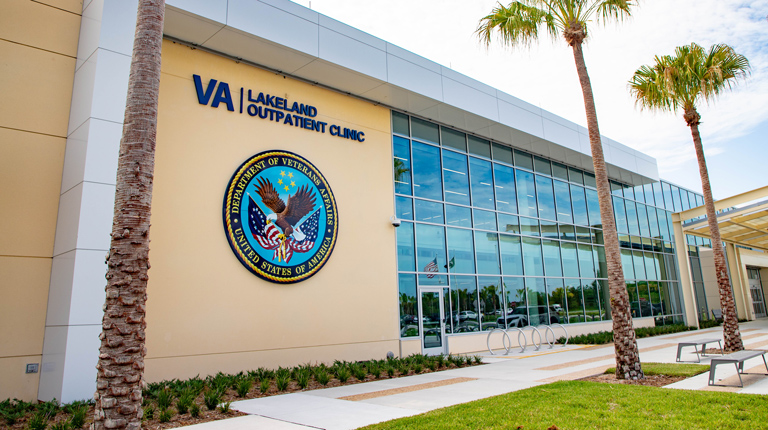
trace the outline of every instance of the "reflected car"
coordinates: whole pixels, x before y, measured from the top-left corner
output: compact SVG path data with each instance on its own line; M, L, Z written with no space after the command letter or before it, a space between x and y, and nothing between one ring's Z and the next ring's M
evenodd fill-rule
M460 311L457 317L459 321L472 320L477 320L478 316L477 312L471 311Z
M529 325L527 312L529 307L522 306L518 306L512 313L508 313L507 316L497 319L497 324L501 327L524 327ZM560 319L557 312L554 308L550 308L549 313L549 322L547 319L547 306L537 306L538 315L533 315L534 321L537 325L546 324L551 324L560 323Z

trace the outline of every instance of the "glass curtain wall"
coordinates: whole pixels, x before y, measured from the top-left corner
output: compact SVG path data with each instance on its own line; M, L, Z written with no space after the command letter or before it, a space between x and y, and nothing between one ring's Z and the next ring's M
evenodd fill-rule
M396 216L402 221L397 230L397 251L401 330L401 337L418 336L417 288L425 285L446 287L446 328L449 333L476 332L497 328L557 323L563 324L610 320L603 237L594 174L408 115L392 112ZM657 325L682 320L677 272L674 266L670 212L675 209L666 207L665 192L672 192L674 186L664 183L633 187L612 183L627 283L635 317L657 317ZM681 202L681 189L674 187Z

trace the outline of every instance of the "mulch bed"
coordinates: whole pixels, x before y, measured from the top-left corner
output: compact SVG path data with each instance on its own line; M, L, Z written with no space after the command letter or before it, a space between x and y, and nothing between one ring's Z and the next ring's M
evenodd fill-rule
M580 379L586 381L605 383L651 386L661 387L686 379L684 376L676 376L658 375L646 376L646 378L642 380L633 380L617 379L614 374L600 374Z

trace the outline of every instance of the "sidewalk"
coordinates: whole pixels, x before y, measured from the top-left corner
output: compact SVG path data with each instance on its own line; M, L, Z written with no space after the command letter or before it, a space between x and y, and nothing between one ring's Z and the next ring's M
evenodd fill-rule
M517 349L506 356L482 353L484 365L413 376L241 401L232 404L232 408L250 415L190 426L190 430L234 430L259 428L281 430L317 429L336 430L353 429L370 424L422 413L432 410L562 380L573 380L600 373L615 365L613 346L556 346L551 349L545 343L538 352L529 347L523 354ZM671 385L665 388L722 391L761 394L768 394L768 377L764 375L742 375L745 388L739 388L735 367L719 366L717 372L718 384L733 384L733 387L708 387L708 372ZM642 362L675 362L678 342L700 338L722 337L722 327L717 328L638 339ZM765 349L768 344L768 319L740 324L742 336L746 349ZM758 358L745 363L745 371L749 373L766 373L763 362ZM691 347L683 350L682 361L695 362L696 356ZM710 357L701 357L701 364L709 364Z

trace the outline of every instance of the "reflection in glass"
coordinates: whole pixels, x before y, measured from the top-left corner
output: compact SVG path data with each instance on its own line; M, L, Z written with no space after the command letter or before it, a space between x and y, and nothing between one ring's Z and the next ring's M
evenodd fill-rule
M497 231L496 222L496 217L494 212L487 211L475 209L473 209L474 219L474 227L478 229L490 230Z
M598 280L583 280L582 284L584 301L585 314L585 318L587 322L611 319L606 316L607 312L601 312L600 299L601 289Z
M440 224L444 224L443 211L443 205L440 203L416 199L415 202L415 219L418 221Z
M504 291L506 298L507 307L505 311L505 317L502 321L497 320L500 326L505 326L502 328L517 327L522 327L527 325L527 313L525 297L525 289L524 278L517 278L503 277L504 287Z
M443 150L443 172L445 187L445 198L447 202L456 203L466 205L470 205L469 192L469 183L467 171L467 157L462 154Z
M413 337L419 335L417 304L416 289L416 276L411 274L399 274L399 298L400 320L400 337Z
M515 170L518 202L518 210L519 214L534 217L538 217L538 212L535 195L534 174L521 170Z
M576 240L576 236L574 227L575 226L562 224L561 226L560 224L560 238L564 240L574 241Z
M561 248L562 260L564 275L566 277L579 277L579 267L577 255L577 251L576 244L567 242L561 242Z
M541 220L540 223L541 232L541 236L545 238L555 239L559 239L559 234L557 224L555 221Z
M474 254L473 246L472 231L468 230L452 228L447 228L448 256L448 271L452 273L475 273Z
M523 264L521 248L521 240L519 236L500 234L499 236L502 267L502 273L506 275L523 275Z
M396 217L402 220L412 220L413 216L412 199L406 197L398 196L396 198Z
M652 316L650 296L648 288L648 283L644 281L640 281L637 283L638 293L638 302L640 310L640 316L645 317Z
M520 232L519 221L517 216L498 213L498 221L499 231L519 234Z
M503 315L503 289L500 282L500 278L496 277L478 277L481 330L490 330L498 327L496 320Z
M395 186L395 193L411 195L411 183L410 144L409 140L394 135L393 140L393 146L394 156L393 163Z
M416 224L415 230L416 234L417 252L417 270L425 272L446 272L445 246L444 227L421 224ZM402 229L402 225L399 229L398 230Z
M549 307L549 324L563 324L567 323L567 294L564 285L563 279L559 278L546 278L546 284Z
M569 224L574 222L573 213L571 207L571 194L569 184L561 181L554 181L555 198L557 211L557 221L562 222L569 223ZM586 209L585 214L586 216Z
M540 239L524 237L523 240L523 250L524 272L526 276L543 276L544 272Z
M643 258L646 271L646 279L653 280L659 280L658 275L655 263L655 259L653 253L644 253L644 258Z
M651 308L651 316L661 315L663 307L661 300L660 282L655 281L649 281L648 286Z
M627 281L626 284L627 291L629 296L631 315L634 319L640 316L640 309L639 300L637 292L637 287L636 283Z
M500 274L499 260L498 235L495 233L489 233L477 231L474 233L475 239L477 264L477 273L484 274Z
M533 278L527 277L525 280L528 304L529 324L536 326L549 323L549 318L547 306L546 287L544 278Z
M594 272L594 265L591 246L587 245L579 244L578 247L578 255L580 272L582 277L593 278L597 276Z
M453 325L455 333L479 331L478 299L476 281L476 277L460 276L451 276L451 300L454 308Z
M493 183L493 176L490 162L470 157L470 176L472 200L472 205L478 207L489 209L495 209Z
M397 239L398 271L415 271L414 233L412 223L403 222L400 227L396 229Z
M443 199L439 151L437 147L417 142L413 142L413 170L414 196L437 200Z
M579 279L565 279L565 286L567 293L567 323L577 323L586 321L584 310L584 305L582 293L581 282Z
M441 348L443 345L443 335L441 325L441 321L443 316L440 311L440 292L421 291L421 309L422 325L424 332L422 339L424 349L433 348Z
M540 236L539 229L539 220L537 219L522 217L519 218L520 222L521 234L533 236Z
M470 208L450 205L445 205L446 217L446 222L449 226L464 227L472 228L471 212Z
M643 253L639 251L632 251L633 258L633 262L635 275L635 279L647 279L645 272L645 266L643 258Z
M650 228L648 220L648 216L646 206L638 203L637 206L637 211L639 222L640 229L640 233L642 236L649 237L651 236L650 232Z
M618 233L622 234L629 234L626 215L624 204L624 200L620 198L612 197L613 201L615 217L616 225Z
M660 237L660 232L658 222L656 209L652 207L647 207L647 212L648 220L650 231L650 236L656 238Z
M538 175L535 175L535 179L538 203L539 217L545 219L556 220L556 215L552 179Z
M542 241L545 272L545 276L562 276L561 260L560 255L560 244L558 241L546 240Z
M639 235L640 233L639 225L638 221L636 205L634 201L625 200L625 206L627 219L630 235Z
M598 196L596 190L589 189L585 189L587 201L589 224L590 226L598 228L602 228L601 214L599 204Z
M514 173L514 169L510 167L498 164L494 164L495 189L496 195L496 203L498 211L517 213L517 209Z
M607 278L607 265L605 253L605 250L603 246L593 246L593 256L594 262L595 272L598 278Z
M626 249L621 249L621 259L623 272L625 280L630 279L635 279L634 270L634 265L632 257L631 251Z

